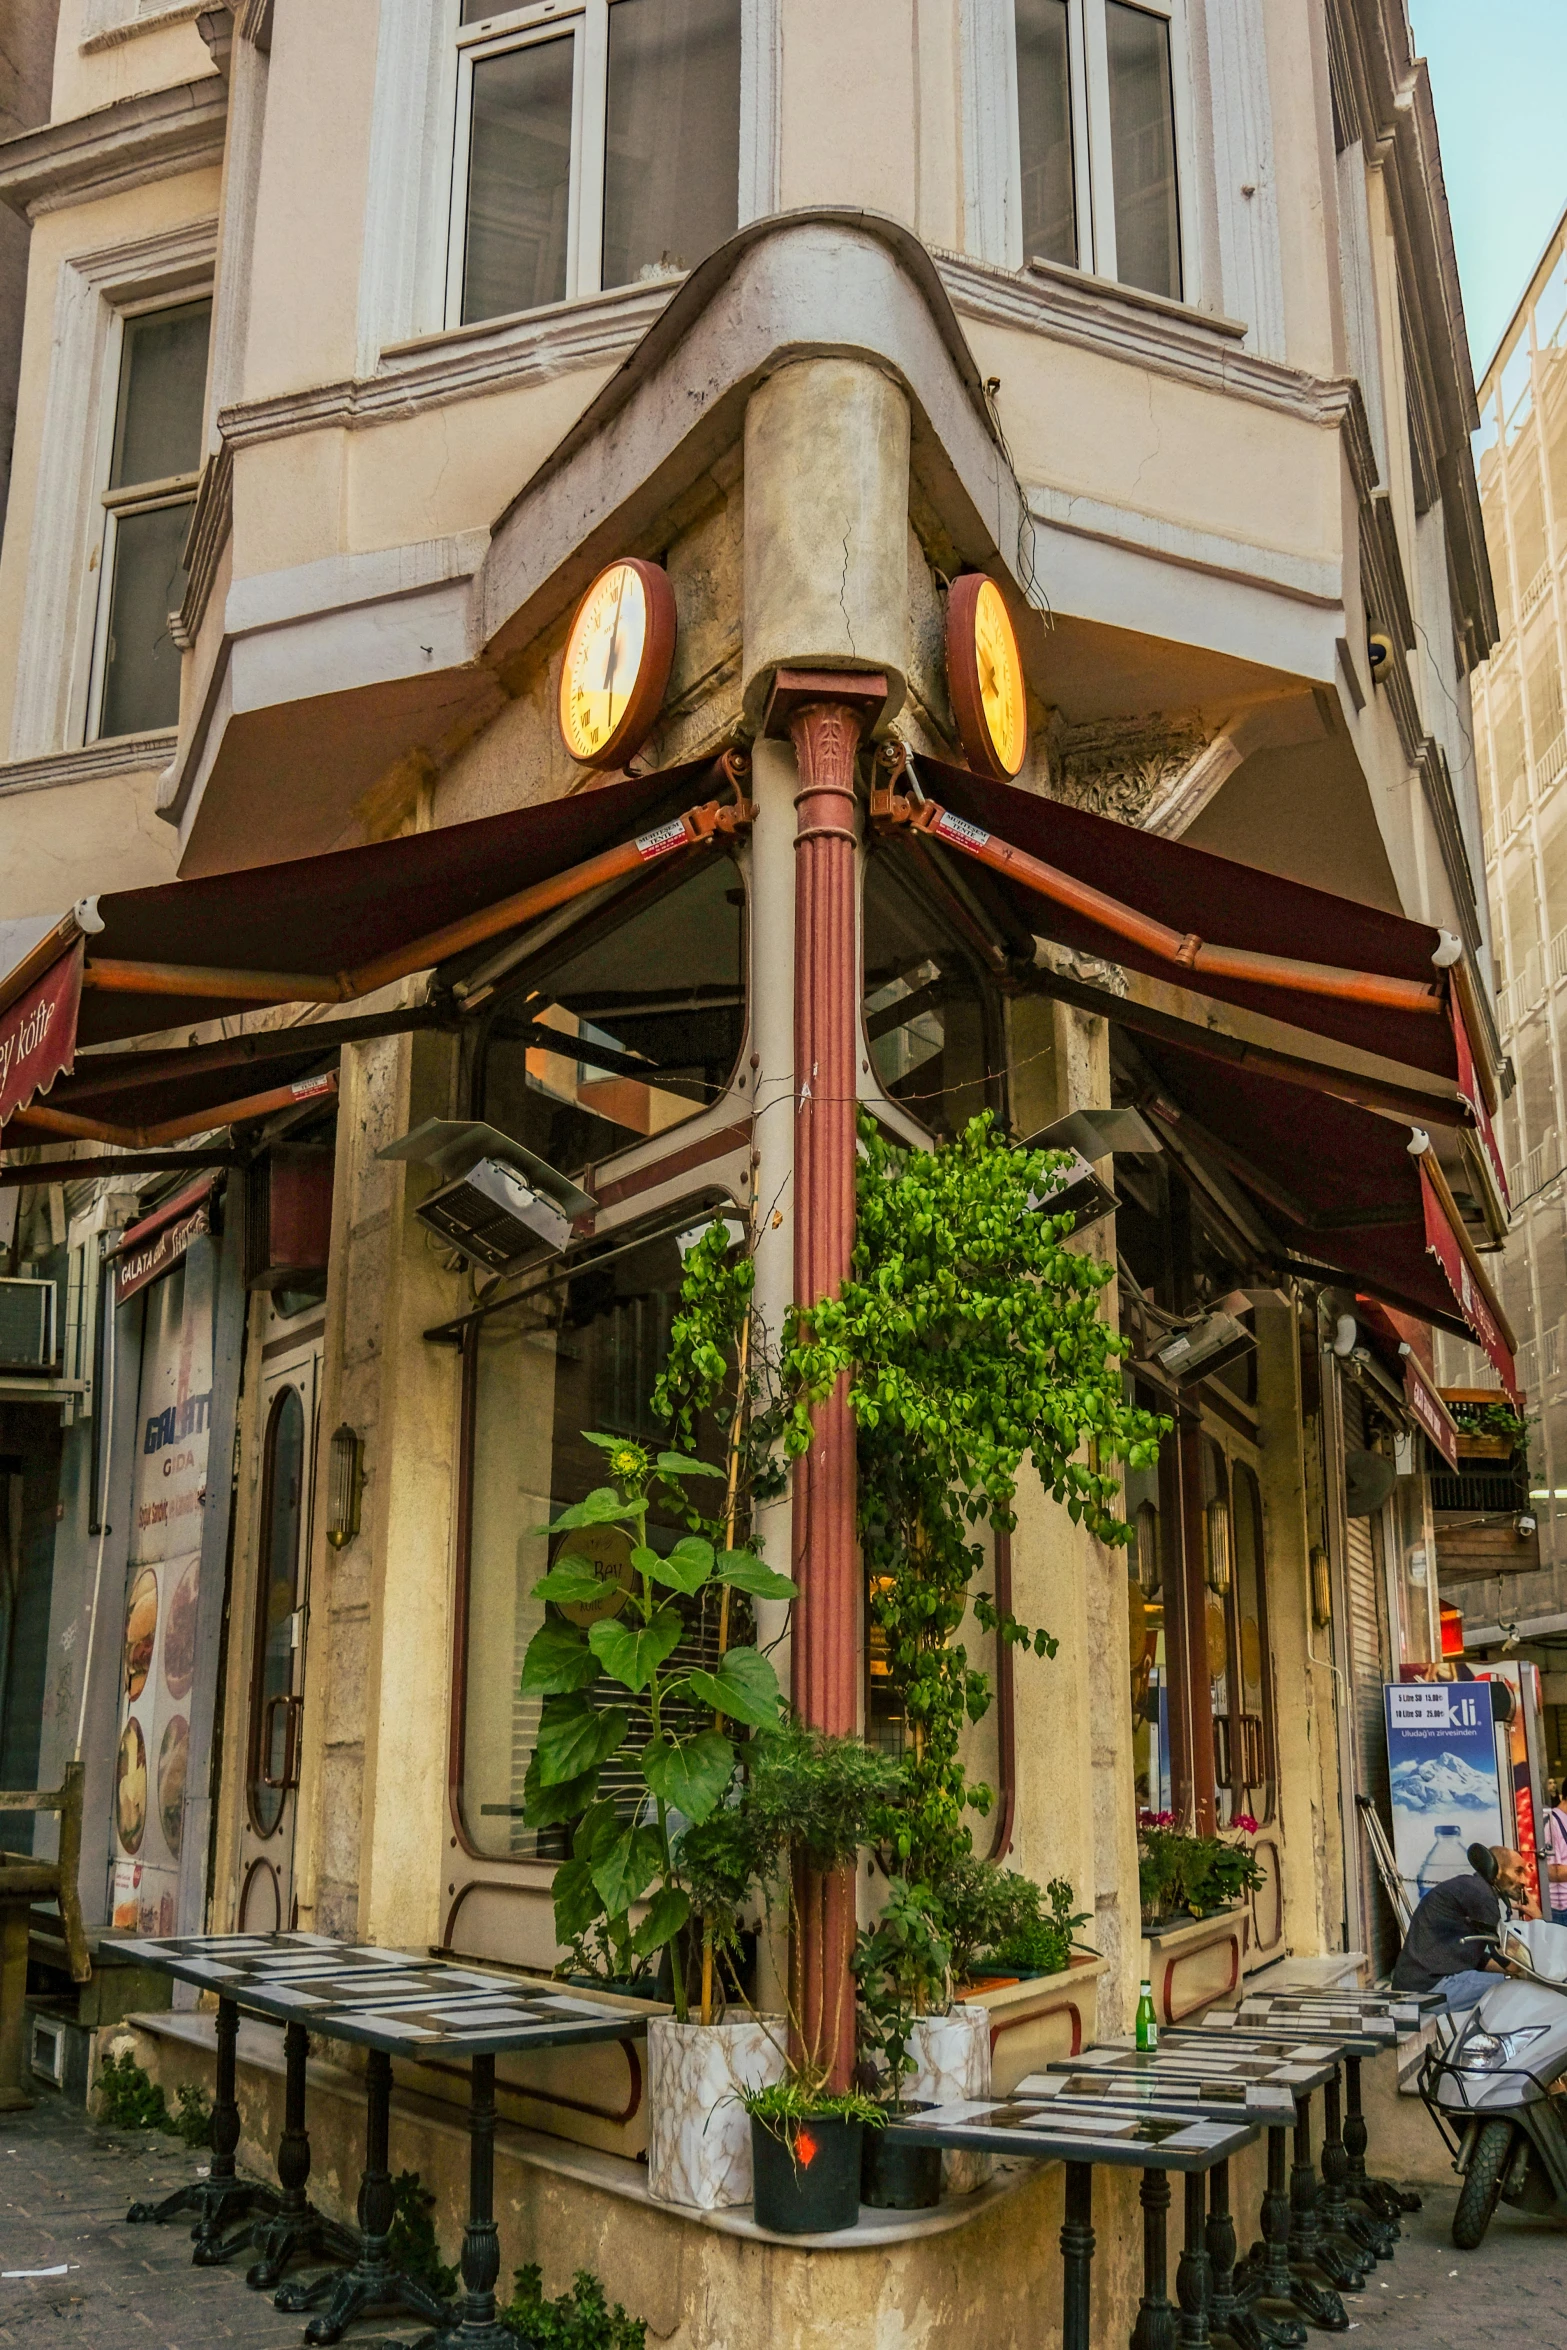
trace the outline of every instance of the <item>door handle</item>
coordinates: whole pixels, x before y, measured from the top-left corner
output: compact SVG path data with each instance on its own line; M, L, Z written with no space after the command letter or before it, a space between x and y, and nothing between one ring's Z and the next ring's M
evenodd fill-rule
M298 1728L303 1702L302 1695L279 1693L268 1701L264 1711L262 1729L262 1784L273 1790L287 1792L297 1786ZM284 1736L281 1774L274 1776L271 1765L274 1743L273 1727L274 1717L279 1708L284 1709Z

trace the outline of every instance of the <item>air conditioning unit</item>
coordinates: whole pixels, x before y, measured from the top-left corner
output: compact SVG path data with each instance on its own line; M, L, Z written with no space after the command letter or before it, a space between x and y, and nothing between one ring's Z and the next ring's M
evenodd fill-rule
M379 1158L410 1160L435 1167L445 1180L415 1208L418 1218L468 1258L492 1272L502 1272L541 1255L562 1253L569 1245L574 1219L593 1210L593 1198L520 1144L486 1123L431 1119L377 1154Z
M51 1280L0 1278L0 1372L50 1373L56 1368L56 1287Z

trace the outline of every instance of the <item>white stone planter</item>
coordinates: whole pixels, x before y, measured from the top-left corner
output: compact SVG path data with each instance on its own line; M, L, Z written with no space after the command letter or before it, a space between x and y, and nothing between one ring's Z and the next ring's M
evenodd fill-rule
M761 2087L784 2077L787 2027L783 2017L772 2017L706 2025L657 2016L649 2020L647 2041L649 2082L648 2193L655 2200L709 2211L749 2203L752 2197L751 2130L738 2092Z
M946 2103L987 2098L991 2093L991 2056L990 2015L983 2006L959 2003L942 2016L917 2017L909 2041L909 2051L917 2059L917 2068L900 2092L907 2099ZM948 2150L943 2157L943 2190L948 2195L967 2195L987 2183L994 2168L993 2156Z

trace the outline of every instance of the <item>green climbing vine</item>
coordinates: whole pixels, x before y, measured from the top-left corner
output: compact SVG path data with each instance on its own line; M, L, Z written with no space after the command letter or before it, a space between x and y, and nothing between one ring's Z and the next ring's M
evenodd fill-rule
M1131 1530L1115 1513L1121 1486L1113 1464L1152 1465L1166 1422L1126 1402L1119 1365L1127 1345L1105 1322L1098 1305L1112 1268L1067 1245L1074 1219L1041 1210L1063 1155L1011 1147L983 1113L950 1143L928 1152L901 1149L862 1115L857 1184L857 1232L851 1277L840 1297L794 1313L784 1338L783 1391L793 1398L784 1433L785 1452L796 1457L810 1445L812 1411L846 1372L858 1431L859 1525L873 1611L913 1736L905 1767L910 1797L895 1840L901 1874L934 1886L972 1842L964 1813L989 1809L991 1790L968 1782L959 1749L964 1723L981 1720L992 1702L991 1684L958 1637L971 1597L978 1624L1006 1644L1053 1656L1057 1643L972 1588L985 1562L979 1528L1012 1529L1018 1476L1027 1457L1056 1501L1105 1543L1125 1544Z

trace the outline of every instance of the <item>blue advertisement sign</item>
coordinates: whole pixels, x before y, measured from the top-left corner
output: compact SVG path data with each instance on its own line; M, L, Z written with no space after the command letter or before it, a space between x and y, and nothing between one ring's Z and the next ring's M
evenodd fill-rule
M1384 1692L1395 1852L1399 1872L1412 1907L1443 1878L1471 1873L1465 1850L1474 1841L1494 1846L1506 1842L1490 1691L1484 1682L1386 1684Z

